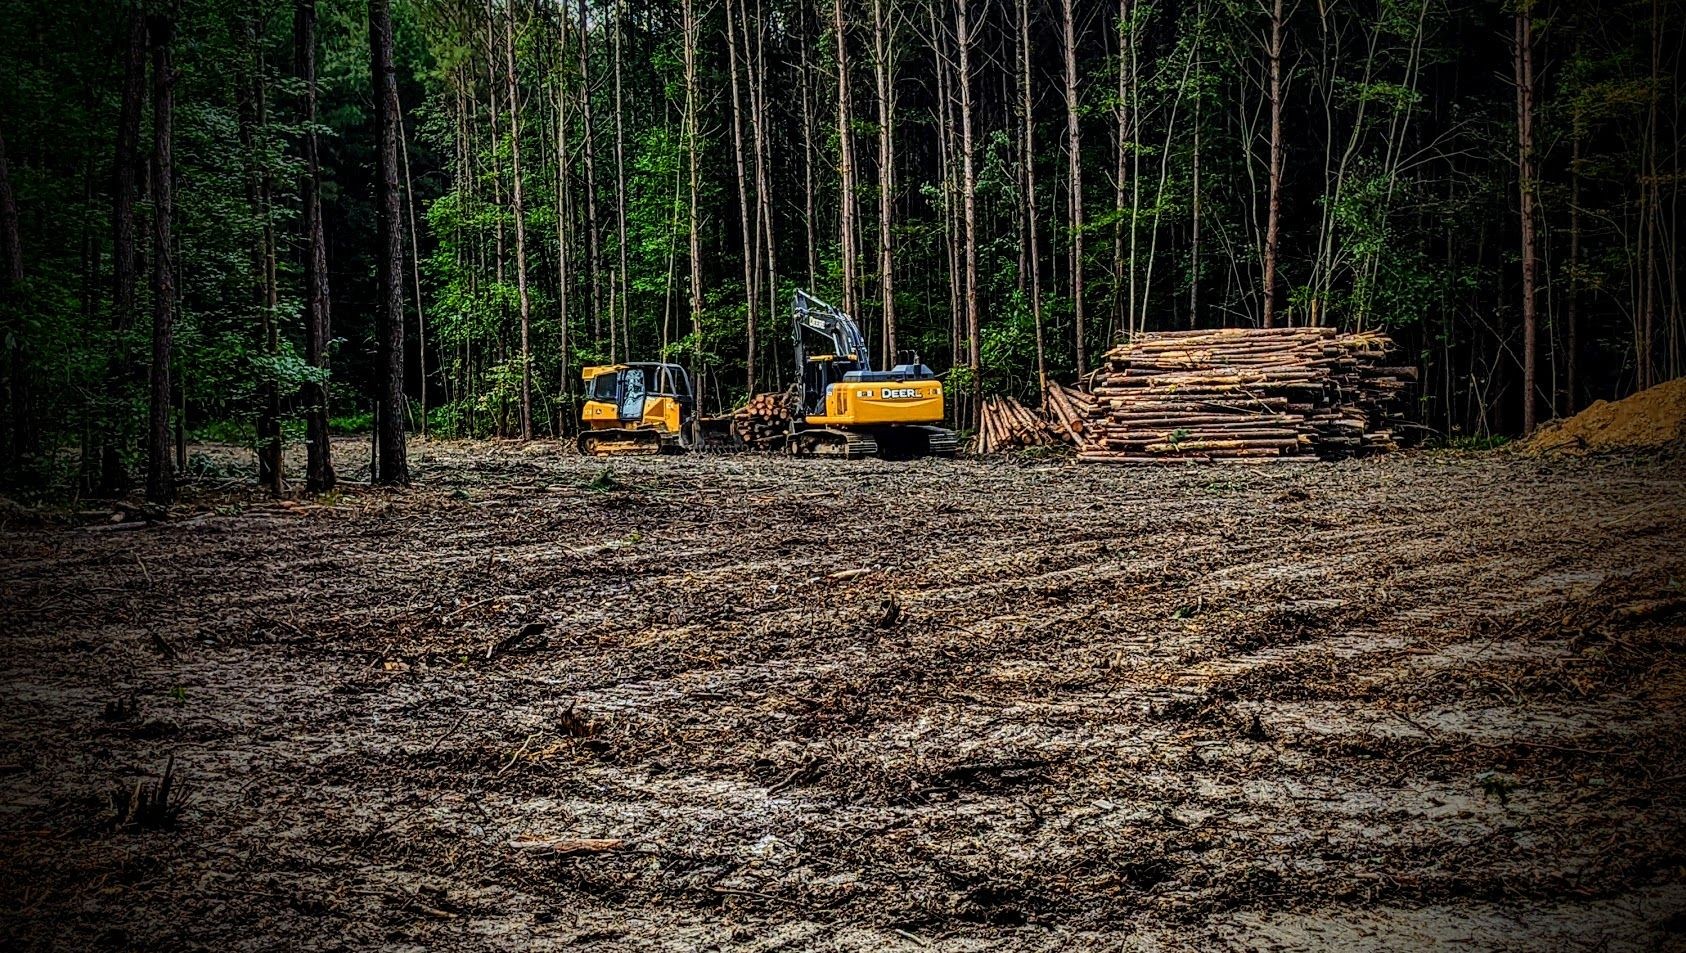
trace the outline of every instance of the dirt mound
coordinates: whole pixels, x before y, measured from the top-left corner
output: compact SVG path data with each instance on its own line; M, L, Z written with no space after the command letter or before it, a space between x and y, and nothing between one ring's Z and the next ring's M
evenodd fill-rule
M1686 377L1652 387L1617 402L1597 401L1575 417L1549 423L1523 444L1523 450L1531 454L1686 453Z

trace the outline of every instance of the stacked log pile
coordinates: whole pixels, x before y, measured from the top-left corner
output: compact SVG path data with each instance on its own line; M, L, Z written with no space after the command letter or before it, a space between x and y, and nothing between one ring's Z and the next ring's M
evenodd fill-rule
M756 393L747 403L732 414L731 430L743 445L751 448L766 449L781 445L786 438L793 415L791 407L791 395L785 392Z
M1362 455L1397 449L1396 399L1416 369L1384 365L1391 343L1378 333L1341 333L1332 328L1302 327L1275 329L1235 329L1140 334L1110 352L1085 395L1056 387L1050 394L1050 411L1078 446L1080 459L1091 462L1151 462L1193 459L1263 462Z
M989 397L983 403L977 432L970 449L972 453L985 454L1041 446L1058 446L1062 439L1049 422L1028 409L1013 397Z

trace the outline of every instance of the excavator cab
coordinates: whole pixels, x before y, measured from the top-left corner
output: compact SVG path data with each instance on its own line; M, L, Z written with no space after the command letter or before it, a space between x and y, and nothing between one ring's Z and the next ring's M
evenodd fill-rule
M689 377L683 367L669 363L641 362L584 368L585 398L581 413L581 430L576 442L581 452L596 455L673 453L685 449L689 443L695 405Z

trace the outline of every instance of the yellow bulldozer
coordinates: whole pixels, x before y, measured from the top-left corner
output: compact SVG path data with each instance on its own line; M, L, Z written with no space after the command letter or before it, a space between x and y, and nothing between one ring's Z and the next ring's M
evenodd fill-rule
M583 370L585 390L577 445L582 453L598 455L679 453L691 447L695 437L695 402L689 376L682 366L673 363L641 362L588 367Z

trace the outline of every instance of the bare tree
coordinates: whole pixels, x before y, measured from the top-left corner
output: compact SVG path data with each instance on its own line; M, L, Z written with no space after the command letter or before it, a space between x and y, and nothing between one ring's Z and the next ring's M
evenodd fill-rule
M981 340L978 305L977 249L974 156L971 85L969 0L955 0L956 30L959 64L958 82L960 97L961 116L965 273L965 301L968 367L971 375L973 413L977 414L982 407Z
M755 390L756 368L756 354L759 296L755 281L756 262L760 259L750 224L749 197L750 183L745 161L736 22L733 0L726 0L725 5L727 47L729 59L733 142L742 247L742 265L746 312L746 377L750 392ZM750 58L746 47L744 59Z
M895 190L894 123L896 105L895 74L896 42L895 10L891 9L886 16L886 0L873 0L873 61L878 123L879 205L879 270L882 310L884 366L893 366L896 361L897 348L892 218Z
M1022 127L1021 153L1024 165L1025 191L1024 199L1029 248L1027 254L1030 277L1030 301L1035 337L1039 393L1046 394L1048 383L1042 309L1042 298L1035 158L1034 116L1032 93L1029 0L1018 0L1017 9L1019 20L1019 86Z
M302 400L306 422L306 489L317 494L331 490L338 483L332 460L328 429L328 387L329 295L325 235L322 221L320 160L316 133L317 91L316 66L316 0L296 0L294 21L295 69L303 87L302 134L305 167L300 185L303 206L305 330L306 361L321 376L303 384Z
M1269 69L1269 157L1267 219L1263 253L1263 327L1274 327L1276 314L1275 305L1278 249L1280 240L1281 188L1283 157L1282 118L1282 56L1285 19L1283 0L1272 0L1270 34L1267 50Z
M512 187L512 205L516 250L516 274L519 308L521 383L519 424L521 439L532 439L530 320L531 305L527 281L524 191L520 155L520 110L515 69L515 8L511 3L504 19L505 80L509 120Z
M1076 60L1076 36L1073 0L1061 0L1064 37L1065 83L1071 238L1070 281L1074 312L1075 364L1079 378L1087 373L1087 362L1083 270L1083 199L1078 87Z
M172 55L175 25L174 8L151 14L148 24L152 50L153 126L152 197L153 201L152 284L153 305L152 358L149 393L148 466L146 498L151 503L167 505L175 500L175 480L171 451L170 415L172 402L171 368L175 314L175 289L173 232L173 130L175 73Z
M698 81L696 61L698 30L693 8L693 0L682 0L684 77L685 81L684 136L688 157L689 181L689 203L690 303L693 345L692 377L698 382L697 407L701 409L703 339L702 322L703 298L701 279L701 257L698 214L700 182L698 139Z
M1535 87L1533 67L1533 24L1528 2L1519 5L1515 15L1514 60L1517 118L1521 246L1523 343L1523 432L1530 435L1536 427L1537 304L1536 287L1536 248L1534 200L1536 191L1533 122Z
M135 228L135 209L138 173L142 166L139 147L146 80L147 31L144 15L138 3L131 3L127 8L121 96L113 168L112 195L113 261L113 301L112 316L115 345L107 366L106 383L112 395L125 393L133 371L126 341L136 319L137 262ZM102 435L99 483L102 494L119 495L128 488L128 474L121 450L128 427L128 414L120 406L107 413Z
M402 209L399 187L398 148L399 101L389 0L369 0L369 27L377 145L378 227L376 323L377 369L376 469L371 482L393 486L409 484L405 433L404 360Z
M841 235L841 246L843 293L843 310L853 316L857 314L857 299L856 198L847 34L842 0L833 0L833 31L836 49L837 107L837 132L839 140L839 227Z

